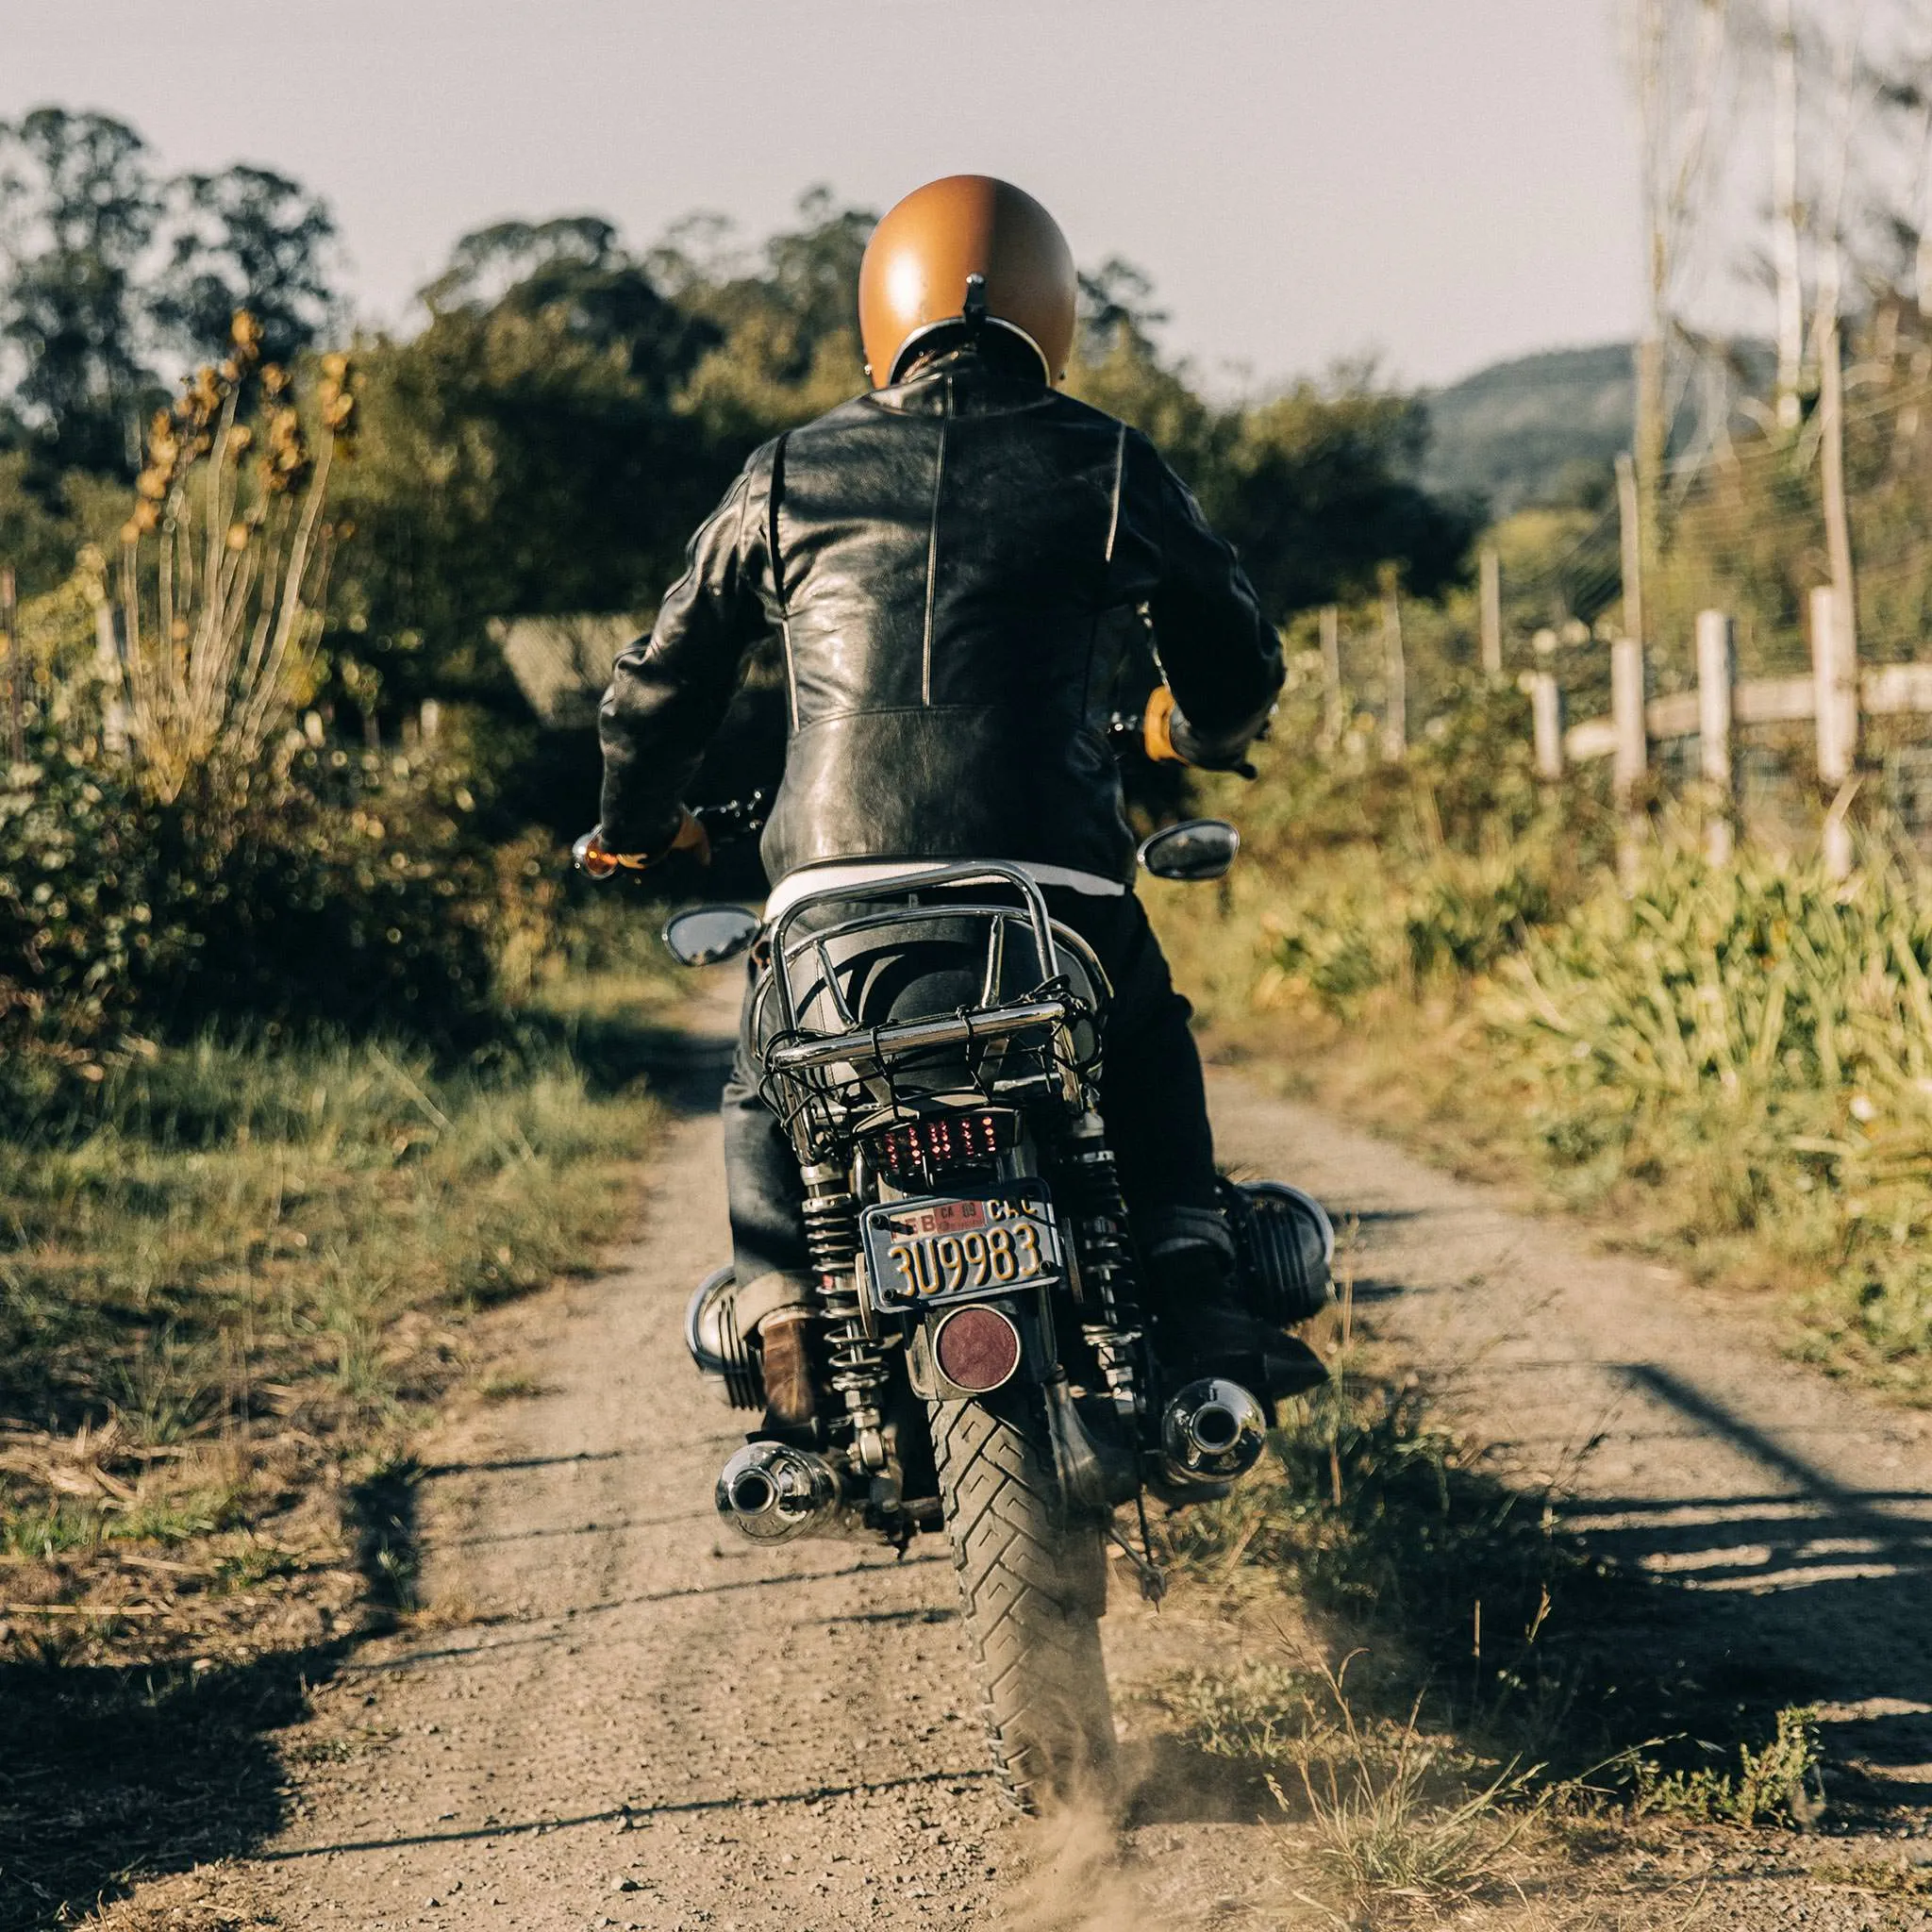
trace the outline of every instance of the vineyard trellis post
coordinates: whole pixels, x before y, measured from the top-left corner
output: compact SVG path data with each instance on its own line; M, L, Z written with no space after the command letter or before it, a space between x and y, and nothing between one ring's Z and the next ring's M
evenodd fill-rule
M1398 581L1392 565L1382 571L1382 627L1385 662L1386 701L1382 748L1384 759L1396 763L1406 757L1407 748L1407 672Z
M1553 662L1557 639L1553 628L1537 631L1533 641L1538 666L1529 675L1534 740L1534 759L1537 776L1549 785L1561 780L1564 763L1561 700Z
M1641 642L1645 635L1643 601L1643 549L1637 475L1630 455L1618 455L1615 465L1618 496L1623 608L1623 627L1626 635Z
M1644 709L1646 693L1643 646L1638 638L1625 636L1613 640L1610 649L1611 715L1615 737L1611 783L1619 820L1618 865L1620 877L1627 888L1634 886L1643 826L1641 792L1648 766L1648 740Z
M18 623L15 572L11 566L0 567L0 639L4 639L8 687L9 744L11 759L16 765L25 761L24 720L24 656Z
M1344 711L1341 670L1339 608L1332 604L1322 608L1319 613L1319 633L1324 686L1324 734L1326 746L1333 751L1340 743L1344 730Z
M1695 634L1698 678L1698 710L1701 773L1705 791L1704 808L1707 858L1714 867L1730 863L1734 853L1735 786L1732 749L1734 665L1733 625L1729 614L1717 608L1698 612Z
M1503 670L1501 577L1499 554L1493 545L1484 545L1479 554L1479 608L1480 665L1485 677L1492 683L1500 680Z

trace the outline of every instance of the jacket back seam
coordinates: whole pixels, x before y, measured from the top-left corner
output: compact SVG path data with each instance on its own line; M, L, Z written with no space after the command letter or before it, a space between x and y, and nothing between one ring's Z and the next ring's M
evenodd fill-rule
M774 602L779 613L778 631L786 669L790 730L795 733L800 723L796 672L789 624L789 609L778 537L778 513L788 434L781 434L774 442L767 489L766 527L767 557Z
M1110 567L1113 560L1117 541L1122 503L1126 445L1127 426L1124 421L1117 431L1115 471L1111 494L1108 525L1104 552L1104 560Z
M932 701L932 665L935 618L940 512L944 474L947 440L953 404L953 379L949 374L945 379L945 407L940 421L940 436L936 457L929 529L922 663L921 704L929 707Z

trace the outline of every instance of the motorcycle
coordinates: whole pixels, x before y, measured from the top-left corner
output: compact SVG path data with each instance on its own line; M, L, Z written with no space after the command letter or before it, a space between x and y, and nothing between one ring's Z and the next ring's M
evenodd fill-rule
M1166 1387L1138 1305L1134 1241L1099 1106L1100 1041L1108 991L1100 964L1078 936L1054 922L1030 874L1009 863L946 864L874 885L842 884L795 899L770 926L742 906L700 906L669 920L663 942L683 964L712 965L758 949L753 1021L764 1099L783 1124L799 1165L815 1296L808 1316L816 1409L809 1423L755 1427L717 1477L716 1509L741 1535L774 1545L807 1535L871 1538L901 1551L924 1532L950 1538L994 1764L1009 1800L1024 1812L1108 1784L1115 1742L1100 1640L1110 1543L1126 1557L1149 1597L1164 1588L1147 1536L1146 1493L1174 1505L1222 1496L1262 1455L1268 1418L1251 1391L1223 1378ZM1318 1202L1281 1183L1223 1183L1243 1293L1256 1313L1280 1328L1306 1322L1328 1300L1334 1230ZM740 1326L728 1264L696 1288L685 1322L690 1355L735 1408L766 1407L760 1340ZM1224 821L1191 820L1156 832L1140 846L1140 864L1159 878L1208 881L1226 874L1240 837ZM757 809L739 806L712 814L713 829L746 830ZM1136 1512L1136 1542L1115 1525L1123 1507Z

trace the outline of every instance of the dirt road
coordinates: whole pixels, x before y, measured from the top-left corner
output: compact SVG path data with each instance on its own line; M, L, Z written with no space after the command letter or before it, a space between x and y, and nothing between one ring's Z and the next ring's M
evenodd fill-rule
M319 1716L292 1737L288 1827L253 1859L200 1880L199 1895L290 1926L821 1928L995 1924L1279 1925L1259 1827L1191 1820L1185 1803L1132 1834L1139 1857L1109 1900L1084 1893L1045 1917L1015 1901L1035 1840L1001 1818L985 1764L946 1561L931 1545L906 1558L834 1542L757 1551L713 1526L710 1483L740 1431L687 1371L678 1332L684 1296L722 1245L722 1188L708 1102L724 1065L723 987L699 1008L644 1229L608 1277L557 1295L526 1370L542 1392L491 1412L490 1434L451 1447L423 1485L424 1588L436 1627L366 1648L318 1697ZM1832 1749L1911 1807L1932 1803L1932 1431L1777 1362L1717 1309L1643 1265L1594 1257L1574 1231L1539 1225L1361 1136L1224 1073L1213 1094L1226 1158L1302 1180L1362 1225L1360 1303L1444 1388L1450 1405L1527 1471L1563 1474L1585 1524L1626 1557L1694 1582L1692 1622L1669 1637L1826 1698ZM1157 1621L1117 1585L1109 1651L1124 1675L1175 1667L1232 1641L1171 1608Z

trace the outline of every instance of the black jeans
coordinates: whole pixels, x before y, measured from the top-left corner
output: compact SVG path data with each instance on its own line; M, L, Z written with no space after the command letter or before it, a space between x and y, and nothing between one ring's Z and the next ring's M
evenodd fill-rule
M1088 941L1113 986L1104 1027L1101 1107L1139 1246L1150 1258L1180 1247L1208 1245L1232 1253L1218 1204L1213 1151L1200 1059L1190 1029L1191 1005L1173 986L1168 965L1139 901L1134 895L1098 896L1048 887L1044 891L1052 916ZM799 1208L802 1187L797 1161L777 1119L758 1097L756 1051L748 1034L756 968L750 974L737 1054L723 1098L724 1141L740 1321L747 1329L773 1307L801 1298L808 1268Z

